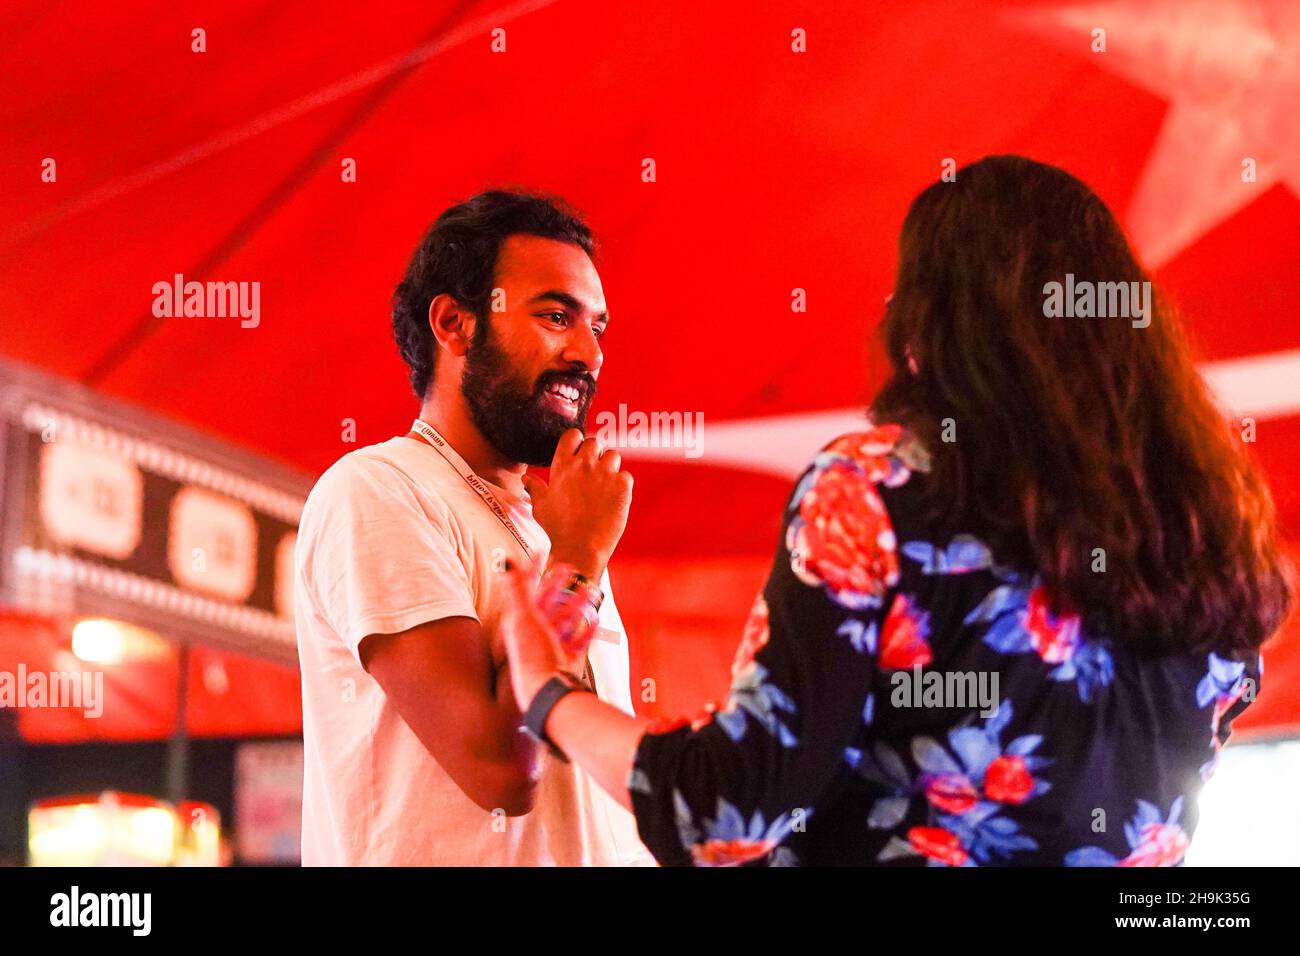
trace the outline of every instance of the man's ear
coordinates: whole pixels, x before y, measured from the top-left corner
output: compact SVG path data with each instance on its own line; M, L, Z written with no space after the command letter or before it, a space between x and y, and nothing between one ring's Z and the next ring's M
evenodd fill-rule
M457 357L462 357L466 355L473 337L475 325L475 316L448 293L441 293L433 298L430 305L428 319L433 335L439 346Z

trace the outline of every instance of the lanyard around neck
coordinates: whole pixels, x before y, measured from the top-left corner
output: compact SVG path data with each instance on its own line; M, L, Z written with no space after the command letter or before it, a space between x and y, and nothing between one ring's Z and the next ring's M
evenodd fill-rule
M434 427L426 422L417 418L410 428L418 434L451 465L512 535L524 551L530 561L533 557L533 551L505 510L497 500L484 480L477 475Z
M444 458L459 473L462 478L479 496L520 545L528 559L533 560L533 552L518 529L482 479L475 473L433 426L417 418L412 425L412 430L418 434ZM584 653L584 677L593 691L596 691L596 679L589 657Z

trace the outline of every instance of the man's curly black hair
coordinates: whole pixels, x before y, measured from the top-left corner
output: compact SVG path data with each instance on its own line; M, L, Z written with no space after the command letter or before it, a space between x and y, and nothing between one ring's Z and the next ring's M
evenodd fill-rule
M449 294L480 319L476 336L485 333L500 244L510 235L525 234L572 243L594 257L596 245L590 228L559 199L503 190L485 191L445 210L422 239L393 295L392 326L399 353L409 367L411 384L418 397L425 398L432 380L437 350L427 316L432 301L438 294Z

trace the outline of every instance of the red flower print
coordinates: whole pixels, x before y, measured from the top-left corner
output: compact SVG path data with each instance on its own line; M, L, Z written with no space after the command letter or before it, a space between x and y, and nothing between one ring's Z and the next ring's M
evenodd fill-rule
M878 596L896 581L899 567L895 539L884 504L872 483L848 463L838 462L818 473L812 487L803 495L799 505L799 515L802 520L791 547L795 573L803 579L826 584L833 595L843 591Z
M1182 828L1176 824L1155 822L1147 824L1140 829L1140 844L1124 859L1115 865L1125 867L1146 867L1173 866L1183 859L1190 844L1190 839Z
M867 432L843 436L828 447L827 451L850 458L864 470L870 482L882 481L889 477L893 468L890 457L903 431L900 425L891 423L877 426Z
M772 852L777 844L777 840L747 840L743 839L723 840L712 839L702 844L694 844L691 849L693 860L696 866L733 866L761 858Z
M768 643L770 636L768 607L761 593L754 602L742 633L742 638L732 665L731 671L733 679L753 661L758 651Z
M914 609L906 595L898 594L890 611L883 623L880 644L879 664L883 669L900 670L929 664L934 656L926 640L926 615Z
M964 814L977 802L978 793L972 784L964 775L956 773L945 773L932 776L926 782L925 787L926 797L932 805L950 814Z
M997 802L1009 804L1021 804L1028 798L1033 788L1034 782L1023 758L1016 755L1003 755L996 758L990 763L985 772L984 789L985 795Z
M1040 585L1032 590L1028 597L1027 606L1022 618L1022 625L1029 634L1033 647L1045 663L1063 663L1072 657L1080 642L1080 619L1078 615L1064 610L1058 617L1049 610L1049 596L1045 587Z
M908 832L908 841L914 848L927 857L955 866L963 865L968 860L968 855L955 834L943 828L935 827L913 827Z

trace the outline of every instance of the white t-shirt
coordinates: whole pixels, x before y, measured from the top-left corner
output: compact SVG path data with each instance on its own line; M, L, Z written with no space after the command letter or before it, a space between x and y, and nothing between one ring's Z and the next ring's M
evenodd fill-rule
M453 615L479 620L498 667L506 656L495 626L506 593L494 566L502 555L521 562L525 554L506 527L442 456L423 442L403 436L347 454L318 480L304 507L296 545L295 609L303 695L304 770L302 860L304 865L628 865L654 862L637 838L635 820L580 769L547 755L531 813L520 817L493 816L468 798L419 741L360 662L359 645L367 635L393 633ZM627 639L605 575L599 633L588 652L600 697L631 714ZM540 561L549 551L549 540L532 516L529 500L489 485Z

